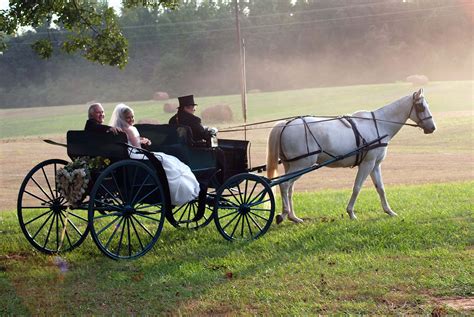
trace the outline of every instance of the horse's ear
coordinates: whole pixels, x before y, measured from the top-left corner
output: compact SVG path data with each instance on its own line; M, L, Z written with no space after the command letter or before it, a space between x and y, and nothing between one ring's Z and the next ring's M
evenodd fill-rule
M418 97L423 96L424 91L423 88L420 88L418 92L417 93Z

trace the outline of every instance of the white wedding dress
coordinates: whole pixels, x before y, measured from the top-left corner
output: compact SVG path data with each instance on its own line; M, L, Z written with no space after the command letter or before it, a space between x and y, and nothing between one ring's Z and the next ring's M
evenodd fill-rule
M161 162L167 177L169 187L172 205L179 206L184 204L198 197L200 189L199 183L189 167L177 158L173 156L160 152L153 152L156 158ZM145 155L134 149L130 149L129 154L131 159L143 160L147 160ZM134 136L140 139L140 135L135 127L131 126Z

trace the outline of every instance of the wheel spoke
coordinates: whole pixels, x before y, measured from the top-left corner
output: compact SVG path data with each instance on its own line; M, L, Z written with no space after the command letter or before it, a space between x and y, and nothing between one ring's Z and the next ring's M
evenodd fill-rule
M118 255L120 255L121 246L122 246L123 237L125 229L127 222L127 218L124 217L123 219L124 219L123 225L121 229L120 239L119 240L118 249L116 253Z
M245 215L245 220L246 220L249 231L251 236L253 237L253 234L250 223L248 218L249 218L248 214Z
M268 221L268 219L259 215L260 214L254 213L251 209L250 214L251 214L265 221Z
M250 199L251 198L254 191L258 184L256 181L253 186L251 191L247 197L249 197L247 198L249 199L244 202L248 204Z
M127 226L128 242L128 253L130 257L131 255L131 242L130 225L130 221L128 217L127 219Z
M80 235L82 235L82 234L78 228L76 226L70 219L69 217L64 216L63 212L61 212L61 215L65 217L64 218L67 220L67 223L71 224L71 225L76 232ZM70 211L69 214L71 214ZM67 235L67 230L66 233ZM64 227L64 224L63 225Z
M134 205L137 197L140 192L142 189L144 185L147 181L149 179L150 175L147 175L145 179L140 186L138 190L132 200L132 203L130 204ZM134 182L135 180L135 179L137 168L135 171ZM140 202L142 200L141 198Z
M251 213L250 213L246 215L249 217L247 218L250 218L255 225L255 227L256 225L261 232L263 229L260 225L251 215ZM266 220L268 219L263 219Z
M32 219L25 223L24 222L25 226L36 220L37 220L37 219L42 217L48 213L52 212L52 210L50 209L40 215ZM42 208L44 208L43 206Z
M50 201L54 200L54 196L52 196L50 197L44 190L40 184L36 181L34 177L31 177L31 179L36 185L43 193L49 200ZM44 173L44 170L43 171ZM49 183L48 184L49 186Z
M44 243L43 248L46 248L47 243L49 239L49 236L51 232L53 224L54 224L54 220L56 219L56 214L53 213L53 218L49 227L49 229L46 237Z
M137 237L139 243L141 247L141 250L145 249L144 248L143 244L140 238L140 235L137 230L133 220L135 218L131 217L130 220L130 224L131 222L134 231Z
M32 237L32 239L36 239L35 238L37 235L42 229L48 221L54 214L52 211L51 213L40 227L37 231Z
M120 216L115 216L117 217L108 224L100 230L96 232L98 237L102 232L106 230L118 220L121 219ZM95 221L95 218L94 219Z
M240 214L236 215L239 216L240 216L237 221L237 223L236 223L232 232L230 236L233 238L234 235L236 230L239 225L241 218L242 218ZM230 224L230 222L223 228L224 230L226 226ZM232 219L231 223L232 221L233 221Z
M72 244L67 230L66 229L66 225L69 220L66 216L65 218L67 222L65 224L62 217L60 217L61 222L64 229L64 233L69 243L69 246L72 247ZM60 247L62 247L64 239L62 237ZM62 212L61 215L63 215ZM79 234L81 235L80 232ZM77 231L77 228L76 229ZM59 248L58 249L59 251Z
M49 205L51 204L51 200L49 201L44 200L44 199L39 197L36 195L31 193L25 189L24 192L37 199L40 200L46 204L50 204Z
M148 236L149 234L152 239L154 237L153 234L151 234L151 233L141 222L132 215L132 217L140 226L144 231L148 233Z
M223 227L221 228L225 230L225 228L231 224L240 214L237 210L235 213L236 214L231 220L227 222L227 224ZM223 217L220 217L221 220L223 218L229 216L229 214ZM235 232L235 227L234 230Z
M106 244L105 247L107 250L110 243L115 235L118 229L119 229L122 222L124 218L125 217L120 217L120 219L119 223L115 226L114 230L109 238L109 239Z
M144 196L140 198L140 200L135 203L138 204L139 204L145 199L158 190L156 187L154 189L149 192L149 193Z
M249 205L255 204L255 201L260 198L261 199L263 199L266 193L266 189L264 187L257 195L248 202Z
M123 206L123 204L124 200L122 198L122 203L116 199L114 195L102 184L101 183L100 188L105 190L109 196L107 197L109 197L115 201L117 206ZM102 203L102 201L100 200L95 199L95 202L99 202ZM120 191L119 189L119 193L120 195ZM109 206L114 206L112 205L111 205Z
M87 223L88 221L88 220L78 215L77 215L71 211L69 211L69 214L77 218L82 220L83 221Z
M41 169L43 173L43 175L45 179L49 189L51 193L51 196L53 199L56 198L54 194L48 178L44 169L44 165ZM55 175L56 177L56 174Z

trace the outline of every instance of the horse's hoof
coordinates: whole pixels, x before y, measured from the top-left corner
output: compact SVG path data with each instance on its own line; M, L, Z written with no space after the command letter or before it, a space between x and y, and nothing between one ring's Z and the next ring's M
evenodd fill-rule
M280 215L277 215L276 218L276 223L279 224L284 220L284 217Z
M348 213L351 220L357 220L357 216L353 213Z
M295 218L288 218L295 223L301 223L305 222L301 219L297 217L293 217Z

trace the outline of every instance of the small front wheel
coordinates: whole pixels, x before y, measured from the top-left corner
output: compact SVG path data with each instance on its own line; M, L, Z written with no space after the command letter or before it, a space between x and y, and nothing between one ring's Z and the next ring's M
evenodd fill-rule
M234 176L228 179L218 190L216 194L216 200L214 208L214 218L217 229L226 240L250 240L259 238L267 232L273 220L275 209L275 200L270 186L263 178L253 174L243 173Z

